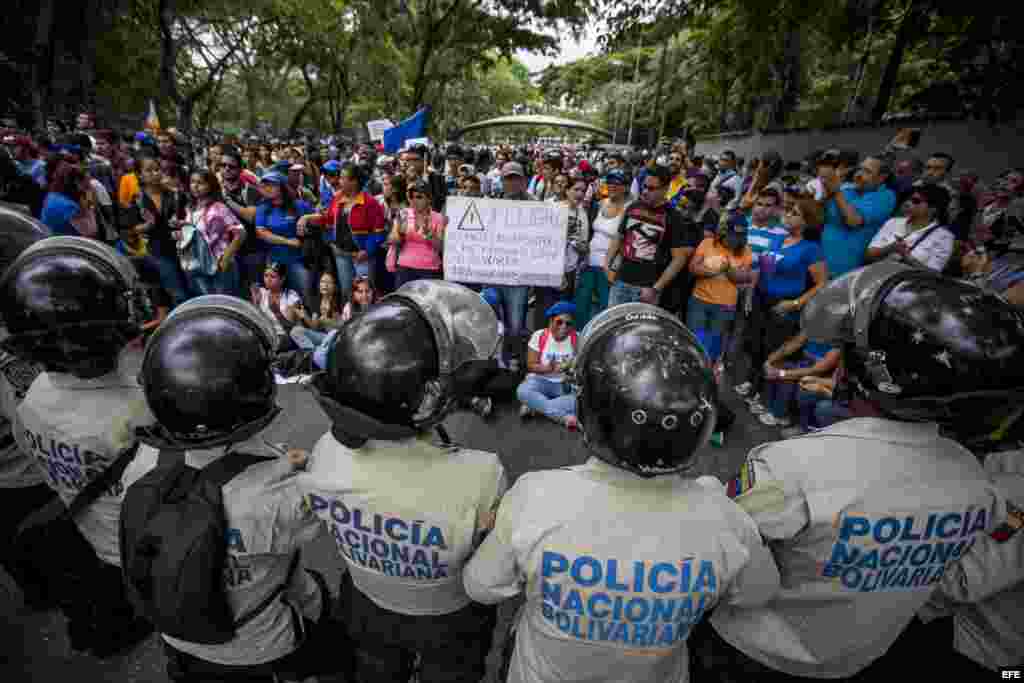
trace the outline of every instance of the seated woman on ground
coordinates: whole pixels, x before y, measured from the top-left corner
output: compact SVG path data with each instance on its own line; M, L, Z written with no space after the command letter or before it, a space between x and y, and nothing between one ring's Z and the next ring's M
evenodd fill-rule
M284 287L287 266L271 261L264 270L264 287L257 289L252 302L271 320L277 334L277 353L294 350L295 346L289 334L298 319L298 309L302 304L302 300L298 293Z
M576 396L565 375L574 363L577 345L577 334L574 327L575 304L563 301L551 306L546 312L549 322L548 327L534 333L528 343L527 376L517 389L517 396L521 404L520 417L524 418L534 414L540 414L563 425L574 432L578 427L576 415Z
M342 315L343 311L341 302L338 297L338 286L332 272L324 272L320 278L319 287L320 300L319 311L309 315L305 308L300 306L297 310L298 322L290 331L290 337L300 349L313 350L323 342L333 330L338 329L343 323Z
M321 370L326 369L327 356L331 344L339 329L346 323L365 312L370 306L378 300L378 294L373 288L369 277L365 275L355 277L351 284L351 296L349 301L345 303L338 316L337 323L314 348L313 361L315 367Z
M796 399L801 381L808 377L831 377L839 364L840 350L809 341L805 334L800 333L784 342L778 349L769 354L764 366L766 401L766 410L760 414L759 418L762 424L787 428L792 426L793 403Z

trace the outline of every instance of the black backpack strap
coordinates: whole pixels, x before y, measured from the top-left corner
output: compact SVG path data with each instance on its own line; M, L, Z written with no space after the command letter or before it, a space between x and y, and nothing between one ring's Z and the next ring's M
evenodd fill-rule
M288 587L292 579L299 564L300 556L300 550L295 550L292 555L286 577L283 582L255 606L247 612L240 616L234 623L235 630L240 628L257 616L270 606Z
M258 456L242 452L231 452L200 470L202 479L219 487L225 484L250 466L273 459L272 457Z
M97 477L88 483L72 501L68 507L64 516L69 519L77 515L80 511L93 502L116 481L121 477L127 466L135 457L142 442L136 441L131 446L120 453L112 464Z

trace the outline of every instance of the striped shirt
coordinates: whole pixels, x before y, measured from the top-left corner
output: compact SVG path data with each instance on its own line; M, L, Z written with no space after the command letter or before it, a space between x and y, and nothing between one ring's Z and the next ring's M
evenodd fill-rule
M788 233L781 224L771 224L761 227L753 226L748 216L748 242L753 254L753 270L759 270L759 258L761 254L779 250Z

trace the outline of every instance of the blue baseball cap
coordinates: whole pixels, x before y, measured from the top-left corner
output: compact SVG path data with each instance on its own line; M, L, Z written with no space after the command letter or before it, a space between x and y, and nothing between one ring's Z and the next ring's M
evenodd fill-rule
M613 170L606 173L604 179L607 184L612 184L625 186L627 183L627 179L625 173L619 170Z
M322 165L322 171L330 174L336 174L340 172L340 163L336 160L331 160Z
M260 178L260 183L279 185L287 185L288 179L286 175L277 171L271 170L264 174Z
M576 307L574 303L566 301L560 301L548 308L544 314L549 318L561 315L567 314L575 316L576 312Z

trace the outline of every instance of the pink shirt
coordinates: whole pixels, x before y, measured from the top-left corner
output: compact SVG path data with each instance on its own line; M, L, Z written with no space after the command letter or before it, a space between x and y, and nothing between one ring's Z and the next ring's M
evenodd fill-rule
M244 233L244 229L232 211L223 202L216 202L204 208L194 208L189 211L188 222L196 225L208 244L214 258L219 259L237 235Z
M415 230L415 221L413 209L407 209L404 213L404 219L406 223L406 230L398 260L398 267L422 270L435 271L440 271L443 265L441 255L432 242ZM444 215L432 210L431 215L431 231L436 235L444 235Z

